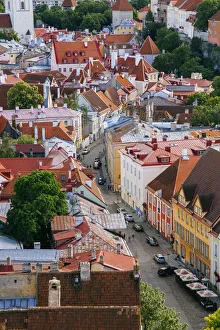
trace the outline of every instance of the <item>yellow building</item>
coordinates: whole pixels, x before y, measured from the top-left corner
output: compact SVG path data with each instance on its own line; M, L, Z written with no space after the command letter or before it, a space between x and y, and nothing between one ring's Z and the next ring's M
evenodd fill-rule
M121 140L121 136L122 136L133 129L133 124L129 124L124 127L120 128L116 131L111 131L107 133L106 134L105 138L106 146L106 152L107 164L108 172L111 182L113 185L113 190L116 191L120 191L121 183L121 166L120 155L119 150L126 147L131 145L135 143L122 143Z
M219 217L220 213L220 177L219 173L220 161L220 153L210 147L207 152L202 156L181 187L178 193L172 198L174 229L174 249L182 258L186 263L191 264L194 269L197 270L199 275L210 278L214 270L212 269L211 264L213 264L211 247L212 245L212 239L211 235L212 227L215 222Z
M114 34L133 34L135 33L136 25L133 21L134 20L125 19L123 20L122 20L120 24L116 26L114 30Z

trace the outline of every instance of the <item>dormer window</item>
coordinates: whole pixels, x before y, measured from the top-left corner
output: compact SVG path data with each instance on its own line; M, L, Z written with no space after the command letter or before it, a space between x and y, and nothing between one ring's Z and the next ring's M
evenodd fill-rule
M21 10L24 10L25 9L25 5L24 1L21 1Z
M170 161L170 157L164 157L158 156L157 159L158 157L158 162L163 163L169 163Z
M187 204L186 203L185 197L181 195L178 196L178 201L183 205Z
M74 57L75 56L78 56L78 52L73 52Z
M66 56L70 57L71 56L71 52L69 50L67 53L66 51Z
M64 64L68 63L67 62L67 59L63 59L62 62Z
M81 52L80 53L81 56L85 56L85 52L83 51Z
M192 149L192 151L194 154L195 155L203 155L205 151L206 150L202 150Z
M73 63L77 64L78 63L78 59L74 59L73 62Z
M194 208L194 213L200 216L201 218L202 216L202 209L199 207L195 205Z

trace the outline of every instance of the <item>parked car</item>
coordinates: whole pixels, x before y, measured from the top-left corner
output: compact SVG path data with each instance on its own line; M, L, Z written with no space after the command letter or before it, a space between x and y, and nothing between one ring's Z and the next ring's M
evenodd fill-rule
M117 213L122 213L124 216L127 215L127 211L123 208L118 208L117 211Z
M165 263L166 261L165 262L165 257L161 254L155 254L154 256L154 260L158 263Z
M158 246L159 245L158 242L155 237L152 237L147 235L146 240L147 243L152 246Z
M139 232L143 231L143 229L142 225L136 223L136 224L133 225L133 228L134 230Z
M200 300L200 304L207 310L216 311L218 307L216 302L214 302L210 299L207 298L205 299Z
M100 177L99 179L98 177L98 184L100 185L104 185L105 181L104 179Z
M174 274L174 270L178 269L177 268L177 267L166 266L168 267L163 267L159 269L157 273L158 273L159 276L168 276Z
M134 221L134 217L130 214L126 214L125 216L125 220L129 222L133 222Z
M84 150L83 148L82 155L85 155L89 153L91 151L87 148L85 148Z
M96 169L100 169L102 165L103 164L99 161L95 160L93 163L93 168Z

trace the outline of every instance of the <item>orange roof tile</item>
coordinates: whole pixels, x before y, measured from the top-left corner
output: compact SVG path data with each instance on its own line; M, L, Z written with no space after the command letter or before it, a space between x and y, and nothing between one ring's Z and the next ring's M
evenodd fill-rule
M220 21L220 10L216 12L209 20L216 21Z
M118 106L111 101L102 91L101 91L97 92L97 93L101 99L102 99L104 103L108 105L108 106L111 110L112 112L117 110L118 108Z
M62 7L76 7L77 5L76 1L74 0L64 0L62 4Z
M58 216L58 215L52 219L51 226L51 230L54 232L70 230L74 228L75 226L75 218L72 216L68 215L66 216L62 215Z
M103 40L105 44L111 45L114 44L123 44L130 43L131 41L135 36L135 34L116 34L118 35L113 34L109 34L107 35L102 35L98 36L99 41L100 40Z
M126 90L126 92L130 94L131 93L135 91L136 89L132 83L124 76L126 75L120 74L115 77L115 78L118 83Z
M100 61L104 61L103 60L99 47L98 43L95 41L89 41L81 42L83 41L62 42L63 41L57 42L56 41L52 43L54 48L56 61L57 64L61 64L65 63L68 64L72 64L76 63L75 60L79 64L87 63L86 60L87 62L91 56L94 59L99 59Z
M112 10L113 11L133 11L133 7L131 5L128 0L117 0L115 4L113 5Z
M145 40L140 50L140 54L145 55L149 55L160 54L160 51L154 42L149 35Z
M145 7L140 9L138 12L146 12L150 11L150 6L148 5L149 6L145 6Z
M81 97L82 96L87 100L94 110L98 112L98 113L102 113L110 111L110 109L108 105L104 102L96 92L91 89L85 92L81 93Z
M10 15L5 13L1 13L0 16L0 26L1 30L3 28L12 28L11 20Z
M7 119L2 115L0 117L0 134L3 132L7 124L9 123Z

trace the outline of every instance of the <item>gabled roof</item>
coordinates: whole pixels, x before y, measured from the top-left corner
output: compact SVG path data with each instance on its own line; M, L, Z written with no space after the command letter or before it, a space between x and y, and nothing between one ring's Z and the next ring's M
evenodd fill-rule
M62 4L62 7L76 7L77 5L76 1L74 0L64 0Z
M0 28L2 29L4 28L9 29L7 28L12 28L12 26L10 16L9 14L1 13L0 14Z
M7 119L2 115L0 115L0 134L2 134L7 124L9 123Z
M111 101L102 91L98 91L97 93L101 99L102 99L105 104L107 104L111 111L112 112L116 111L117 109L118 111L118 106Z
M118 94L116 89L113 85L113 87L110 87L106 89L105 94L113 103L119 106L120 106L121 102L120 102Z
M149 6L145 6L145 7L140 9L140 10L137 11L140 12L146 12L150 11L150 6L148 5Z
M115 79L128 94L130 94L136 90L136 89L132 83L125 77L126 76L122 74L118 74L115 78Z
M74 229L75 225L75 218L72 216L68 215L64 216L65 215L58 216L57 214L52 220L51 224L51 228L52 232L57 232L69 230Z
M110 111L110 109L108 105L104 102L96 92L91 89L85 92L81 93L81 96L87 100L87 101L91 106L94 110L95 111L99 113L106 112Z
M151 55L160 54L160 51L154 42L149 35L145 40L140 50L140 54L145 55Z
M180 5L179 9L189 11L196 11L197 6L203 1L201 0L187 0L181 5Z
M84 64L90 59L88 58L98 59L103 62L103 60L99 47L98 43L95 41L75 41L67 42L59 41L61 42L54 41L53 44L55 55L57 65L58 64L63 64L65 61L65 64L73 64L76 59L78 64Z
M133 11L133 7L131 5L128 0L117 0L115 4L113 5L112 10L113 11Z
M144 73L141 73L142 77L144 75L146 80L148 74L156 73L157 71L156 69L151 66L148 62L141 57L139 61L137 67L136 65L136 61L135 56L129 56L125 59L123 58L119 58L118 61L118 71L121 72L125 72L129 74L135 74L137 77L137 74L140 78L140 70ZM140 63L141 61L141 65Z
M220 21L220 10L218 11L210 18L208 19L211 20L216 21Z
M116 34L110 34L106 35L102 35L98 36L99 41L100 40L103 40L105 44L109 45L118 44L130 44L131 40L135 37L135 34L120 34L114 35Z
M220 196L220 174L219 170L220 166L220 152L210 148L207 151L200 159L185 181L183 185L182 185L186 199L189 203L186 207L193 211L193 202L196 196L198 196L202 205L203 212L206 212L204 218L212 222L218 218L220 214L220 202L219 204Z

